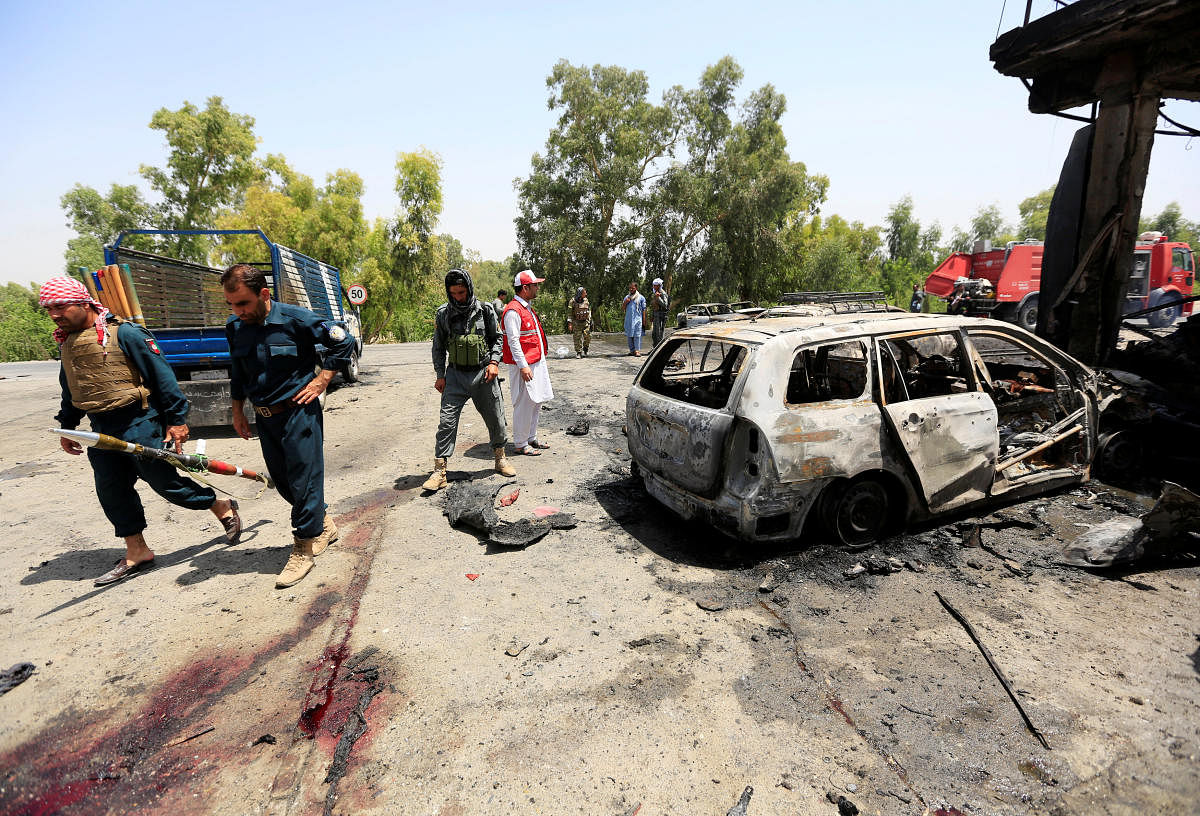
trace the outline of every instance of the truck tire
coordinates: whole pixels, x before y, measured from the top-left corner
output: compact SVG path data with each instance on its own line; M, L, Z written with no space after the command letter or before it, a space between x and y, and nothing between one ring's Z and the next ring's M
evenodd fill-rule
M341 372L344 382L351 383L359 382L359 357L357 352L352 352L348 363L343 368Z
M1181 297L1175 293L1165 295L1160 304L1172 303L1172 305L1163 307L1156 312L1147 315L1149 326L1156 328L1165 328L1171 326L1182 313Z
M1017 311L1016 318L1016 324L1027 331L1034 332L1036 331L1038 319L1038 295L1034 294L1027 297L1022 303Z

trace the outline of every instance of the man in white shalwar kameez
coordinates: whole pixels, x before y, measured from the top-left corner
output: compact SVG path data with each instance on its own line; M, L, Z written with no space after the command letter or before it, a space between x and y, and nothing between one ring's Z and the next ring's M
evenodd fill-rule
M544 279L538 278L531 270L524 270L514 278L514 296L504 309L501 323L505 341L502 359L508 366L513 408L513 439L516 454L540 455L540 451L551 447L537 439L537 429L541 404L552 398L553 394L546 361L548 345L543 327L531 305Z

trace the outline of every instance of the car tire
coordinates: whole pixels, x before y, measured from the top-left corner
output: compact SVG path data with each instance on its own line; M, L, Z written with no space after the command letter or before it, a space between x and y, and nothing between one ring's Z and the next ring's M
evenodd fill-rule
M843 484L831 486L832 493L823 497L822 519L830 535L839 543L851 548L862 548L881 538L888 528L892 515L892 499L887 486L877 479L868 476Z
M1093 469L1102 481L1119 484L1128 480L1139 472L1143 456L1143 444L1135 430L1124 429L1103 434L1099 438L1093 464Z
M1157 311L1147 315L1149 325L1154 328L1165 328L1171 326L1182 313L1182 299L1178 296L1173 294L1164 297L1162 303L1170 303L1173 305L1165 306Z
M1021 305L1016 314L1016 324L1027 331L1034 332L1036 331L1038 320L1038 295L1032 295L1025 300Z
M343 368L341 372L344 382L349 383L354 383L359 381L360 376L359 357L357 352L352 352L349 361Z

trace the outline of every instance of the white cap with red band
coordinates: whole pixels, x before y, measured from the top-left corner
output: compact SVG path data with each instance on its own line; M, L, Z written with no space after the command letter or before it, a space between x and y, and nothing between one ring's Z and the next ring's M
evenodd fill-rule
M544 282L545 278L538 278L532 270L523 270L516 275L513 284L514 288L519 288L524 285L533 284L537 284Z

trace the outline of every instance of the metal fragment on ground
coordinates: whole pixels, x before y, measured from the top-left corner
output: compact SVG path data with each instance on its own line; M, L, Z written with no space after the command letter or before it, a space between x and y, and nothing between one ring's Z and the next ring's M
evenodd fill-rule
M1144 555L1149 532L1140 519L1129 517L1118 517L1090 527L1074 541L1064 547L1061 556L1062 562L1069 565L1091 568L1102 568L1136 561Z
M590 429L590 423L586 420L581 419L566 429L566 435L582 436L587 434Z
M499 522L495 509L495 496L503 486L502 484L488 484L483 482L462 481L452 483L446 493L444 512L452 527L464 525L483 533L489 533Z
M499 522L490 532L488 543L504 547L524 547L537 541L550 532L551 526L546 519L522 519L516 522Z
M505 650L505 654L511 657L516 657L522 653L530 645L527 643L514 643Z
M747 786L744 790L736 804L728 810L726 816L746 816L751 798L753 794L753 786Z
M1171 537L1190 532L1200 532L1200 496L1176 483L1164 481L1161 495L1151 510L1142 516L1142 523L1157 536Z

